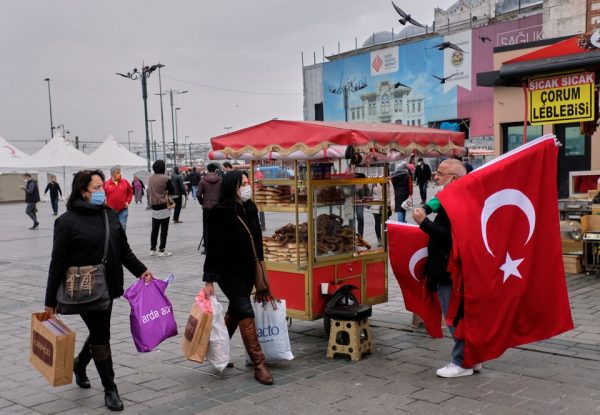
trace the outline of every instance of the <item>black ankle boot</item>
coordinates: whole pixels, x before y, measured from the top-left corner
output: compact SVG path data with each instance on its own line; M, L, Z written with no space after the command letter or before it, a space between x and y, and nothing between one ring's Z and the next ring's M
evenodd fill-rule
M92 345L90 346L92 353L93 359L101 379L105 392L105 404L110 411L123 411L123 403L118 393L117 387L114 381L114 373L110 347L110 345Z
M76 383L80 388L87 389L91 387L89 379L86 373L86 368L92 358L91 351L89 345L89 336L84 343L78 357L75 358L73 370L75 375L75 379Z

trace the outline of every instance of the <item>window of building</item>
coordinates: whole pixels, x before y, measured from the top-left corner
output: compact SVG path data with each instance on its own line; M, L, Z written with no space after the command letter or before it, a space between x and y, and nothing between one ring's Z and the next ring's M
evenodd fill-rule
M411 105L411 112L414 113L415 111L415 105L414 101Z
M565 156L581 156L585 155L585 136L580 133L580 127L565 127Z
M420 112L421 110L421 102L418 102L417 105L417 112Z
M505 133L504 136L504 152L507 152L516 148L523 144L523 124L518 124L516 125L505 125L504 128ZM542 136L542 126L540 125L535 126L529 125L527 128L527 134L526 141L528 142L533 140Z
M384 94L381 98L382 113L388 113L390 109L389 95L388 94Z
M375 115L376 111L375 110L375 103L371 101L370 101L368 105L368 114L371 115Z

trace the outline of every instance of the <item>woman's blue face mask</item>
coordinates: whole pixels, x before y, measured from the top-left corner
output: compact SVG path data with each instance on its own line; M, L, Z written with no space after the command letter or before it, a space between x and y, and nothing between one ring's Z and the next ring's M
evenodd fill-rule
M96 206L100 206L104 204L105 200L105 192L102 190L98 191L96 191L91 193L90 203Z

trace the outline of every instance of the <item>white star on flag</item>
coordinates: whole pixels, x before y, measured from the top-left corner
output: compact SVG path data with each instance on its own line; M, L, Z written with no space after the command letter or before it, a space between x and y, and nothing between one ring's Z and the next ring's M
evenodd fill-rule
M499 268L504 272L503 281L504 284L508 278L512 275L522 279L522 277L518 269L518 267L525 258L513 260L510 256L508 252L506 254L506 258L505 263Z

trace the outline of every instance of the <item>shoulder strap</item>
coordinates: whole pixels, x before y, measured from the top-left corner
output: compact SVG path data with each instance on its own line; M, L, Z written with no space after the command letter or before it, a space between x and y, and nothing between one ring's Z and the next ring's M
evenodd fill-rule
M106 212L106 209L102 212L104 213L105 227L105 240L103 256L102 261L103 264L107 262L107 258L109 243L110 233L110 229L109 225L108 216Z
M256 248L254 243L254 239L251 233L251 232L246 224L243 220L239 215L236 215L238 219L242 224L247 231L250 237L252 248L255 260L259 261L258 260L258 254L257 256Z

